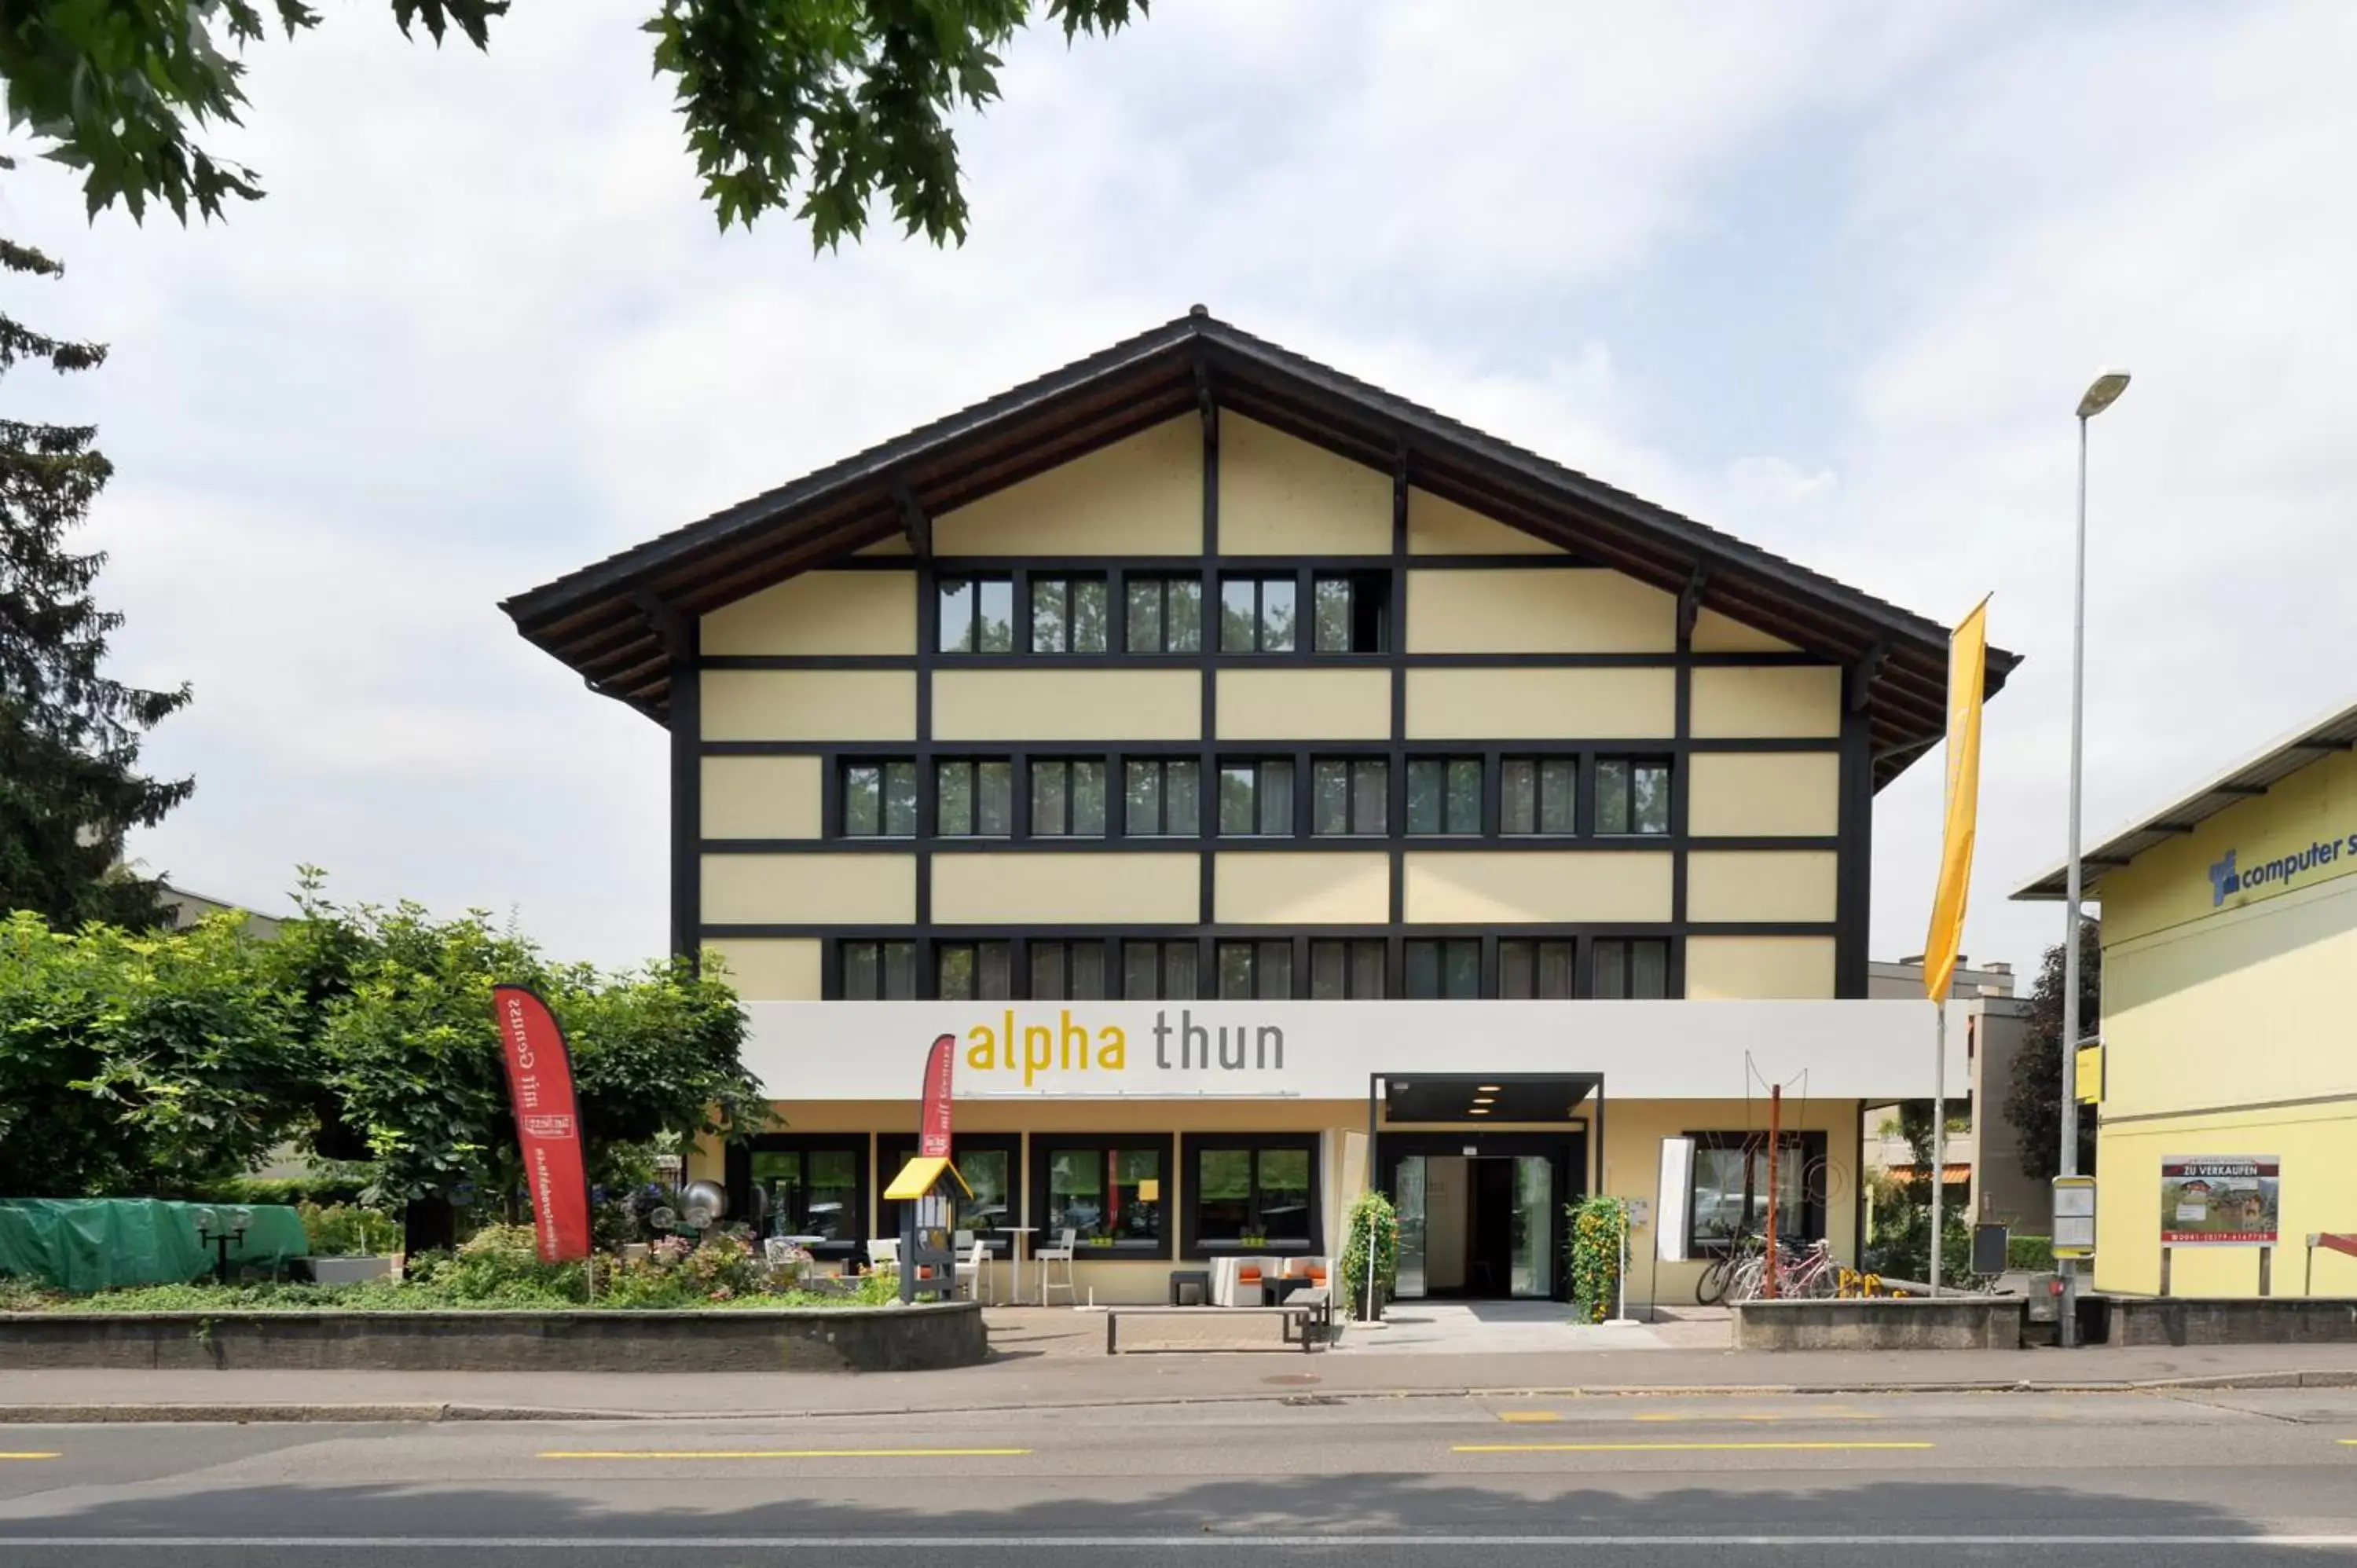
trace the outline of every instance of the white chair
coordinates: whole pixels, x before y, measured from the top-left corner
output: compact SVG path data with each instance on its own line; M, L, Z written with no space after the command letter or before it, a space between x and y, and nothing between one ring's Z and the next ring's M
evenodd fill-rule
M866 1245L871 1272L897 1271L899 1263L899 1239L873 1239Z
M1051 1264L1061 1262L1065 1277L1061 1283L1071 1303L1078 1305L1074 1277L1074 1262L1076 1254L1076 1230L1066 1226L1060 1232L1057 1246L1038 1249L1034 1255L1040 1267L1041 1305L1050 1305L1049 1294L1056 1283L1052 1277Z
M953 1233L953 1249L965 1257L963 1289L968 1298L978 1301L987 1298L995 1305L995 1286L990 1270L991 1257L987 1243L977 1239L974 1230L961 1230Z

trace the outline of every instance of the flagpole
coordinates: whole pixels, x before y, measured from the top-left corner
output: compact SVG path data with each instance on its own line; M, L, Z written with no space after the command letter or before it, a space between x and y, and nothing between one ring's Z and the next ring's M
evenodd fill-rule
M1932 1101L1932 1190L1930 1207L1931 1235L1929 1281L1932 1296L1938 1297L1942 1287L1942 1241L1945 1153L1944 1132L1944 1069L1946 1011L1943 999L1935 998L1934 1093Z

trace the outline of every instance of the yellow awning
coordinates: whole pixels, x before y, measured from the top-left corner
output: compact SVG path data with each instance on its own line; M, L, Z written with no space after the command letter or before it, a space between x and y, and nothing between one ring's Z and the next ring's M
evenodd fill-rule
M892 1180L883 1195L888 1201L906 1201L923 1197L931 1192L945 1172L970 1198L974 1194L948 1157L941 1156L919 1156L910 1160Z

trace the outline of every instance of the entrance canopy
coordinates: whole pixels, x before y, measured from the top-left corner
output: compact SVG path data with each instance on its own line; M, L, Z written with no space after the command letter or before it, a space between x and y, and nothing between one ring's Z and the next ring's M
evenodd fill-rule
M1591 1073L1529 1074L1412 1074L1380 1077L1385 1120L1391 1122L1551 1122L1566 1121L1587 1098L1601 1090L1602 1075Z

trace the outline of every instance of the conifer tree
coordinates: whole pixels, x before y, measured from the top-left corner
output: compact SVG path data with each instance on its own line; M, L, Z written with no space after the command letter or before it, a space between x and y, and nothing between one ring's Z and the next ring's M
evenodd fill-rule
M155 824L192 792L192 780L156 780L137 769L145 731L188 703L189 690L151 691L126 686L103 673L108 638L123 618L100 607L91 593L106 555L72 548L72 537L113 471L94 445L95 427L38 423L0 414L0 912L31 909L62 929L98 919L133 926L148 926L157 919L157 883L123 869L123 845L129 828ZM44 364L60 375L95 369L105 360L104 346L51 337L26 327L0 306L0 376ZM0 272L17 277L55 278L62 266L38 251L0 237Z

